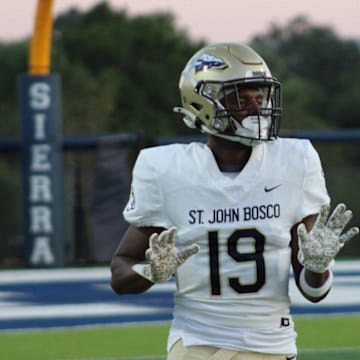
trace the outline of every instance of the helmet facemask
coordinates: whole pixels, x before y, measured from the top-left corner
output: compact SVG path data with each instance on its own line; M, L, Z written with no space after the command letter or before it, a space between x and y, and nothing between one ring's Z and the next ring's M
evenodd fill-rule
M200 95L208 99L214 105L214 114L213 119L207 124L208 132L205 128L205 132L250 146L256 145L264 141L274 140L278 134L281 111L280 96L280 84L272 78L253 78L227 82L204 82L200 84L197 89ZM252 104L247 103L247 92L255 93L256 103Z

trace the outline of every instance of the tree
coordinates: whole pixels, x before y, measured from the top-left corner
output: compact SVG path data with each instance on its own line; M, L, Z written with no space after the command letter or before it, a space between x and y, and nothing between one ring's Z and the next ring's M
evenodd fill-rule
M73 8L55 18L52 51L52 72L60 73L62 78L63 124L64 135L142 130L148 136L192 134L183 124L179 116L172 113L172 108L180 104L177 82L181 71L188 58L205 43L191 41L185 31L175 28L173 15L165 13L131 17L123 10L114 10L104 1L84 13ZM294 128L357 127L360 110L356 105L360 100L360 57L358 44L352 40L340 39L331 28L312 25L305 17L297 17L283 27L273 24L266 33L254 37L251 44L266 60L273 72L282 82L284 90L284 128ZM0 67L5 70L0 75L0 116L7 121L0 122L0 131L3 136L13 136L19 133L17 102L16 78L18 74L27 71L28 40L10 44L0 44Z
M201 43L192 44L185 33L176 29L173 16L169 14L157 14L146 16L128 17L125 11L113 11L106 2L101 2L84 14L73 8L57 18L54 24L58 35L54 44L53 68L62 74L64 105L64 132L68 134L83 132L126 131L143 130L146 135L167 135L186 131L180 119L173 115L171 109L180 102L177 86L178 76L189 56L203 44Z
M21 73L27 71L27 65L28 43L27 41L22 41L20 42L5 44L0 44L0 67L2 70L0 73L0 117L2 120L0 123L0 132L1 136L18 136L18 121L17 98L17 76Z
M360 100L360 95L357 84L360 80L360 49L355 40L344 40L339 38L331 28L312 25L305 17L301 16L294 19L282 28L273 24L266 34L254 37L252 45L262 53L268 61L273 71L282 80L286 95L293 78L303 80L307 90L301 87L297 93L298 98L308 97L306 108L298 109L302 112L306 112L310 117L319 119L312 126L317 127L327 124L331 127L357 127L360 110L355 106ZM312 94L316 93L313 98L309 98L308 91ZM304 123L309 123L308 119L304 119ZM292 106L287 101L286 106ZM302 123L296 123L297 128ZM305 103L304 99L299 102Z

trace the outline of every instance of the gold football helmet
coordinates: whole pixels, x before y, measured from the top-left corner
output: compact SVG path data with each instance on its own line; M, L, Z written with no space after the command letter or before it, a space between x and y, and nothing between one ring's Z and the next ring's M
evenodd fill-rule
M281 85L272 75L264 60L252 49L246 45L233 43L220 43L206 46L194 54L186 65L180 77L179 86L181 95L182 107L177 107L173 110L184 115L183 119L186 125L192 128L197 128L201 131L233 141L240 142L248 146L253 146L264 141L275 139L278 134L281 115ZM244 104L242 96L245 89L251 89L258 92L260 100L255 109L249 111ZM228 102L229 94L235 101Z

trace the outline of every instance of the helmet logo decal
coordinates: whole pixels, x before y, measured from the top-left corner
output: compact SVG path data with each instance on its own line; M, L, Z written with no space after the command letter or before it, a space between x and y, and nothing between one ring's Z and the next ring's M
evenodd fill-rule
M197 59L196 60L194 65L195 67L195 72L197 72L207 70L212 68L216 68L223 69L227 67L226 63L220 58L209 54L204 53L206 54L200 55L202 56Z

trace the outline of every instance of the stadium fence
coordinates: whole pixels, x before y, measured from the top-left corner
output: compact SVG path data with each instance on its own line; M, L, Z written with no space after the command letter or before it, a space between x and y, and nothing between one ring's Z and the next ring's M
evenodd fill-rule
M139 150L144 147L169 144L175 142L206 141L203 136L185 137L162 137L145 140L139 133L123 133L119 134L109 134L63 137L64 180L65 195L64 200L66 230L65 228L66 266L83 265L91 265L107 263L126 229L127 225L122 218L122 210L127 201L131 178L131 170ZM337 130L322 130L282 131L281 137L305 138L310 139L319 152L321 157L329 191L333 205L343 201L355 213L351 225L360 224L360 198L359 194L360 172L360 129ZM24 237L22 231L22 198L21 177L22 177L19 139L0 138L0 210L0 264L2 268L15 267L20 268L25 266L24 257ZM352 258L360 257L360 241L355 239L341 251L340 256Z

